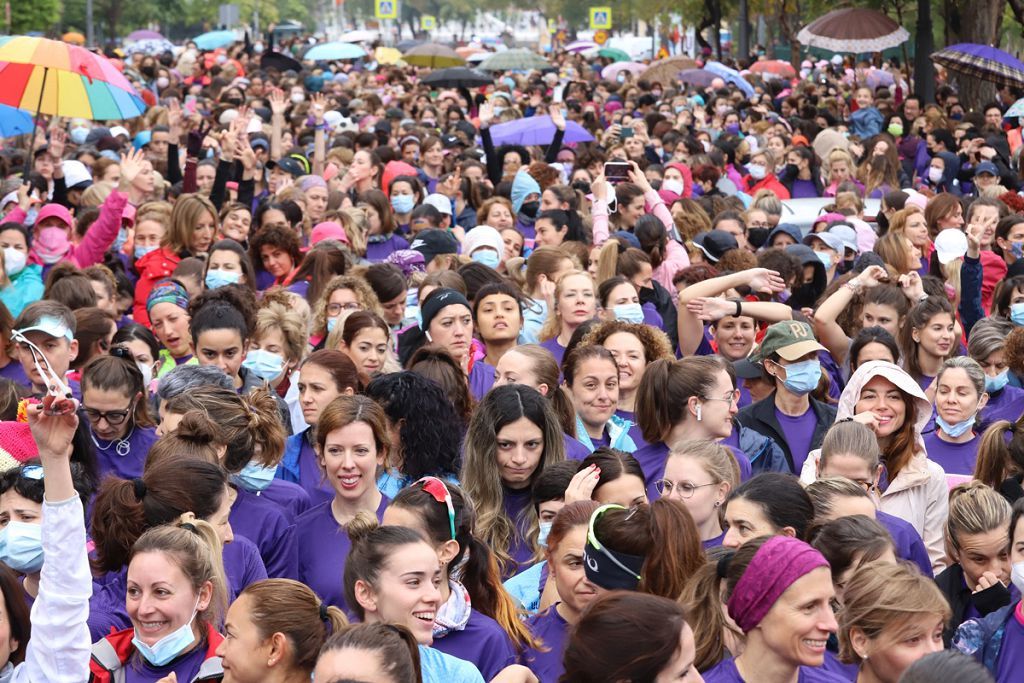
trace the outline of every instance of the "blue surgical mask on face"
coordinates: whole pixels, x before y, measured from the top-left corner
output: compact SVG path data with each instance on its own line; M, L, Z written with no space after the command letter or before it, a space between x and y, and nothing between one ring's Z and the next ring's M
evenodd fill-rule
M209 270L205 278L205 282L207 289L215 289L226 285L239 283L241 275L240 271L227 271L219 270Z
M0 559L14 570L26 574L30 574L40 571L44 561L41 533L42 525L11 521L4 529L0 530Z
M956 439L971 429L975 421L974 415L963 421L954 424L950 424L939 415L936 415L935 421L937 425L951 437Z
M69 134L69 138L77 145L84 145L90 130L89 128L79 126L79 127L72 128Z
M832 265L832 259L830 254L826 252L814 252L818 258L824 265L826 272L830 269Z
M1009 369L1004 369L1003 371L994 377L986 375L985 382L985 391L990 394L1000 391L1005 388L1009 381Z
M170 634L161 639L151 646L145 644L138 636L137 631L131 642L143 658L153 666L163 666L177 657L189 646L195 641L195 635L192 629L192 624L198 609L198 600L190 618L187 622Z
M113 250L116 252L120 252L127 241L128 237L128 231L125 227L121 227L113 244Z
M479 249L469 256L472 261L482 264L496 270L500 263L500 258L497 252L496 252L491 249Z
M411 195L395 195L391 197L391 204L394 211L399 214L403 214L410 213L414 207L414 197Z
M1018 259L1024 258L1024 242L1019 241L1017 242L1012 242L1010 251L1013 256Z
M337 323L337 317L333 318L328 318L326 321L326 327L328 334L333 331Z
M249 350L241 365L261 379L269 382L278 377L284 369L284 360L281 356L274 354L262 349Z
M1020 303L1016 304L1012 304L1010 308L1010 319L1012 323L1018 326L1024 326L1024 303Z
M614 306L612 310L616 319L622 321L629 323L640 324L644 323L644 313L640 304L635 302L629 304Z
M158 248L157 246L135 246L134 249L134 256L136 260L140 259L144 256L152 252Z
M786 373L786 379L782 382L786 389L795 394L800 395L808 394L816 388L820 380L822 372L820 362L815 359L783 366Z
M547 548L547 539L551 529L553 522L539 522L539 526L538 545L543 548Z
M257 493L266 490L274 480L277 469L276 465L272 467L264 467L250 461L237 473L231 476L234 482L250 492Z

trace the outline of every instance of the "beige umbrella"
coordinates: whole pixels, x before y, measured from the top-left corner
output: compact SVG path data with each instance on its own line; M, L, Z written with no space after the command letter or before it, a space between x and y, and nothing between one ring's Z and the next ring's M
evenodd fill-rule
M680 71L698 68L698 63L693 59L689 57L680 55L666 58L653 62L646 70L639 74L638 78L650 82L669 83L673 83L677 80L677 76Z

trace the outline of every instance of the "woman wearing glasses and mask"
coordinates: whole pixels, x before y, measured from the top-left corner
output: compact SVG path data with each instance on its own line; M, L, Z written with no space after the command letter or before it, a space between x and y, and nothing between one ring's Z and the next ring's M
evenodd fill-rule
M799 474L809 451L820 447L828 426L835 421L836 409L811 397L810 393L818 387L822 374L818 353L825 350L817 341L810 326L800 321L782 321L769 326L759 348L751 357L751 361L760 364L766 373L774 378L776 390L771 395L742 409L737 416L738 422L776 441L783 450L793 473Z
M150 448L157 438L154 422L150 416L143 373L133 359L130 351L123 347L113 347L111 355L95 358L84 368L81 379L82 399L82 413L88 425L90 437L94 448L100 477L112 474L125 479L132 479L141 476Z

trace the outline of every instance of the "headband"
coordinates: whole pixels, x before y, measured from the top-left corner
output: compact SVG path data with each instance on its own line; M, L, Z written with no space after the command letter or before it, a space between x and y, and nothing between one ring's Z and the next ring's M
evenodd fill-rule
M597 538L594 528L596 520L607 511L614 509L626 510L627 508L614 504L606 504L594 511L590 518L587 539L584 551L584 562L586 577L592 583L608 590L622 589L635 591L641 579L640 573L645 557L616 552L604 546Z
M147 314L151 311L154 306L160 303L171 303L186 311L189 303L189 295L183 286L176 282L169 280L165 280L156 284L151 291L146 301L146 308Z
M472 308L465 296L456 290L443 288L434 291L422 305L420 310L422 322L420 326L423 331L428 330L432 319L444 308L450 305L455 305L460 304L466 307L467 311L472 312Z
M822 567L828 568L829 564L822 554L804 542L787 536L773 536L757 550L729 598L727 603L728 613L744 633L748 633L760 623L781 595L796 581L813 570Z

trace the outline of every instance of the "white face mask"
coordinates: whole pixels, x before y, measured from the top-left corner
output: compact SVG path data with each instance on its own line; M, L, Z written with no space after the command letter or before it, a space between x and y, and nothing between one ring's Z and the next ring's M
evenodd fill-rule
M766 174L766 170L765 166L757 164L748 164L747 169L753 179L760 180L764 178Z
M293 103L297 104L303 102L305 98L304 94L296 92L291 94L290 98Z
M7 247L3 249L4 265L6 272L9 277L19 274L25 267L27 259L26 253L11 247Z
M930 167L928 171L928 177L931 182L936 183L941 182L943 175L943 170L939 168L935 167Z
M1020 592L1024 593L1024 562L1020 562L1012 564L1011 575L1011 582Z
M156 84L159 89L163 89L169 87L169 78L162 76L157 78Z

